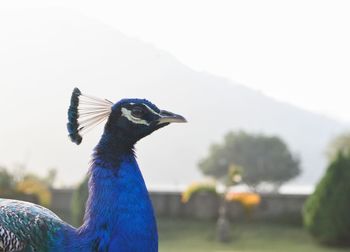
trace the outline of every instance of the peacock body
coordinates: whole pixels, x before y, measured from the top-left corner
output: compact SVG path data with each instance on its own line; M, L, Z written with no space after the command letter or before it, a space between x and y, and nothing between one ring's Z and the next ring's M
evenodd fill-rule
M107 119L103 134L93 153L89 174L89 195L86 207L83 226L76 228L63 221L51 211L38 205L26 202L6 199L0 199L0 251L9 252L15 251L22 252L49 252L53 251L88 252L153 252L158 251L158 238L156 221L147 189L134 154L134 146L137 141L172 122L186 122L183 117L166 111L160 110L152 103L143 99L124 99L114 104L109 101L83 95L78 89L74 89L68 114L69 121L67 126L71 140L77 144L81 143L83 133L102 121Z

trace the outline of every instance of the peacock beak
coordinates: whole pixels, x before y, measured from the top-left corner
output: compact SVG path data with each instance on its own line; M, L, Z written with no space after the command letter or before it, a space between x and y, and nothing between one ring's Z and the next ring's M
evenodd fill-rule
M158 126L159 124L170 123L184 123L188 121L182 116L171 112L170 112L163 110L161 110L159 114L160 116L160 118L158 120Z

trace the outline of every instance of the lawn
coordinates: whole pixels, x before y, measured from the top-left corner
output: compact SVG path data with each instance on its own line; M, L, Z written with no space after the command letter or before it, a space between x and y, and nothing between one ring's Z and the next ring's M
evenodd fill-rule
M221 244L215 241L215 222L205 221L186 220L176 219L172 220L168 219L159 219L160 252L226 252L230 251L235 252L258 252L262 251L277 252L341 252L350 251L350 249L338 249L319 246L301 227L297 226L277 224L257 223L252 222L248 223L242 223L232 224L232 241L227 244Z

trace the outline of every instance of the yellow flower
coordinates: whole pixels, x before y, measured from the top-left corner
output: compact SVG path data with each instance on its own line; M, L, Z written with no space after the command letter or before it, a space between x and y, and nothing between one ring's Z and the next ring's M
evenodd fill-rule
M232 193L227 193L225 198L226 198L227 201L235 201L239 202L244 206L246 210L248 210L260 204L261 200L261 198L259 194L248 192L240 192L242 193L230 192Z
M33 178L24 178L23 180L19 181L16 185L16 190L19 192L26 194L33 194L37 196L39 200L40 204L44 205L45 206L49 206L51 202L51 195L50 191L46 185L44 183L37 179Z

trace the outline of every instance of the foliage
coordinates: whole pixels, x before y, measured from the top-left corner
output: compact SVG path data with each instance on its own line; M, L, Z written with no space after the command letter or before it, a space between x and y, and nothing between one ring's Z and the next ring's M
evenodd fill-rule
M182 194L182 201L183 203L187 203L191 198L191 197L197 193L202 192L207 192L215 194L217 194L216 189L216 185L215 183L210 181L211 182L196 182L191 184Z
M46 178L41 178L37 176L32 174L28 174L24 175L17 172L10 172L4 168L0 168L0 193L1 197L21 199L25 198L27 196L37 199L41 205L49 206L51 202L50 182ZM54 179L49 180L53 183ZM50 177L50 171L49 174Z
M350 155L339 152L337 158L332 161L327 169L326 173L317 186L315 191L306 202L304 209L304 223L306 227L316 239L323 243L338 245L350 245L350 192Z
M350 132L346 132L346 133L341 134L334 138L328 146L326 152L326 154L329 160L334 160L332 159L336 158L338 152L341 152L345 154L350 154Z
M286 144L279 137L270 137L262 135L251 135L242 131L237 133L231 132L225 136L224 143L220 144L215 144L211 146L208 156L199 162L199 166L204 174L211 175L221 180L226 178L230 164L234 164L243 168L243 181L254 188L262 182L268 182L277 186L297 176L300 172L299 163L299 159L291 154Z
M72 217L73 224L77 226L80 226L83 222L84 215L85 211L85 207L88 196L88 177L86 177L79 185L74 192L72 199L71 205Z

